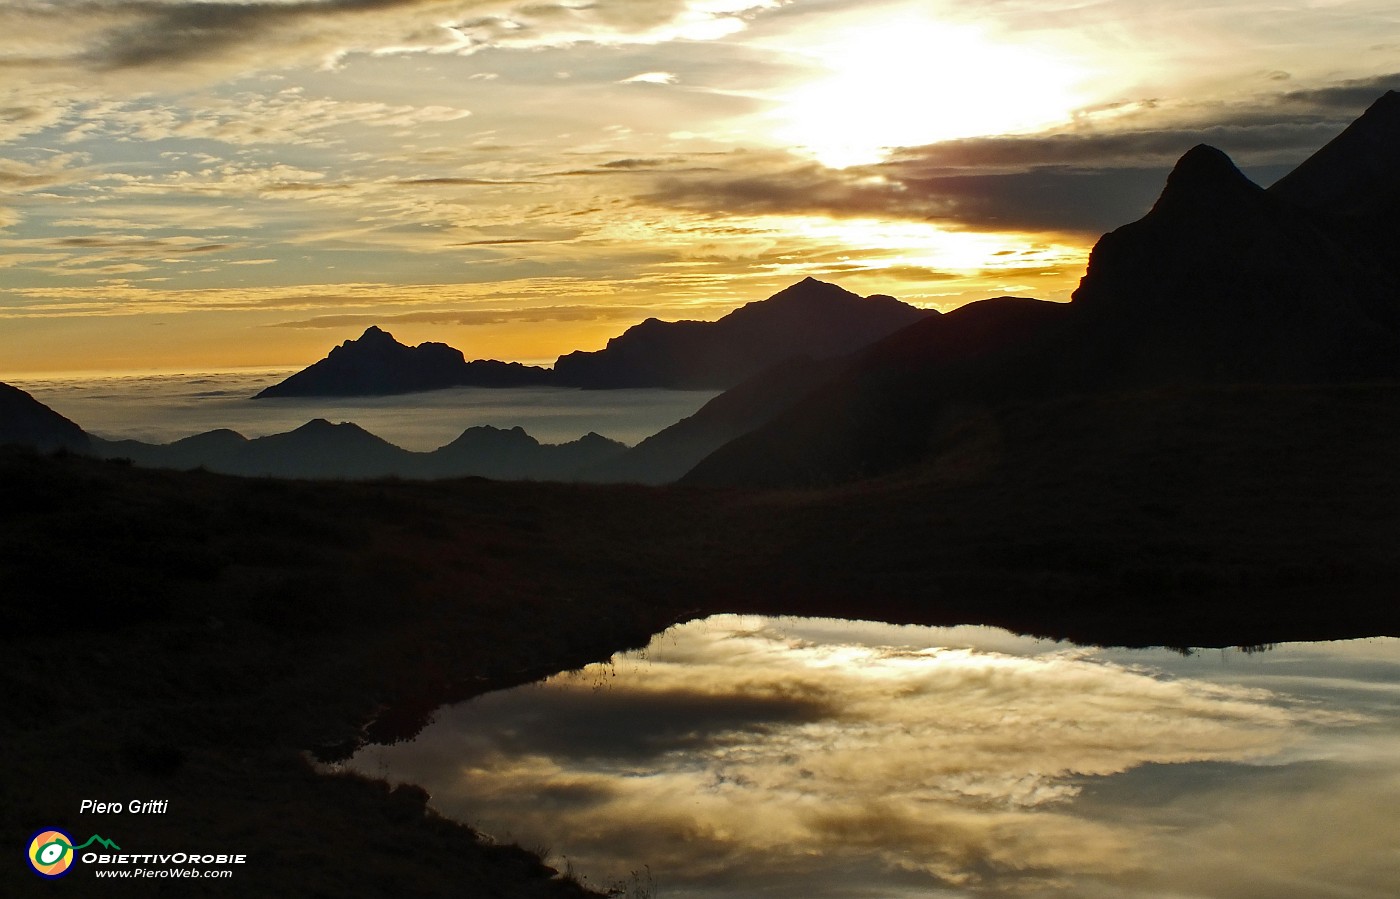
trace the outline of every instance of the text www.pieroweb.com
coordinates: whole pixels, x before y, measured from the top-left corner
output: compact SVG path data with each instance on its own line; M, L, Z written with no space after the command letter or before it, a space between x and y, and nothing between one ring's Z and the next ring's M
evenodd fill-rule
M234 877L233 868L197 868L192 865L222 865L241 864L246 861L246 855L211 854L197 855L182 853L169 854L113 855L90 853L82 858L84 863L99 866L93 871L94 877L108 879L225 879ZM165 863L167 867L151 867L153 863L158 864Z

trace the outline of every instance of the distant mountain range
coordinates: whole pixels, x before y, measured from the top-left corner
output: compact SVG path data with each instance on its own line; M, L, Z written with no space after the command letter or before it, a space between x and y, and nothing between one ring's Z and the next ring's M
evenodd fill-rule
M185 470L200 468L233 475L344 479L383 477L427 478L478 477L507 480L579 480L584 472L617 458L628 450L624 444L591 433L564 444L542 444L518 427L509 429L481 426L466 429L457 439L431 452L412 452L394 445L351 423L334 424L320 418L289 432L251 439L229 429L217 429L165 444L153 444L132 440L108 440L96 437L16 387L0 383L0 445L22 445L45 451L64 450L105 458L127 459L141 466Z
M467 361L460 351L438 342L407 347L376 326L368 328L360 338L342 343L324 359L260 392L257 397L385 395L460 386L503 387L547 385L584 388L730 389L763 370L795 357L826 358L842 356L937 312L913 307L887 296L861 297L838 286L808 278L765 300L750 303L713 322L647 320L626 330L597 352L573 352L558 358L553 369L487 360Z
M505 429L483 426L469 428L453 441L431 452L409 452L351 423L334 424L318 418L290 432L250 439L230 430L211 431L159 446L130 440L109 441L90 436L89 453L105 458L127 458L142 466L181 469L203 468L226 474L279 477L352 479L380 477L439 478L474 476L514 480L577 480L580 472L623 453L628 447L593 433L564 444L542 444L519 428Z
M257 398L312 396L361 396L386 395L462 386L489 387L516 387L553 383L553 374L546 368L488 360L467 361L461 351L442 343L429 342L413 347L405 346L376 326L370 326L359 339L346 341L332 350L327 357L258 393Z
M487 477L782 487L835 484L890 474L954 456L975 468L999 457L1006 416L1074 398L1115 395L1155 396L1154 391L1213 389L1222 385L1333 385L1400 378L1400 270L1393 255L1400 224L1400 94L1389 92L1332 142L1266 191L1248 180L1223 152L1202 144L1183 155L1147 215L1100 238L1071 304L1007 296L975 302L942 316L883 297L862 298L811 278L712 323L647 321L616 338L603 351L562 356L554 371L465 360L441 343L406 348L375 327L274 389L323 392L418 389L470 369L477 383L570 383L576 386L731 386L690 417L629 448L593 434L559 446L542 445L519 429L474 428L433 453L410 453L351 425L314 421L291 433L249 440L229 431L215 431L163 446L99 440L14 388L0 388L0 441L126 457L145 465L206 468L234 473L329 477L482 475Z
M693 321L665 322L652 318L634 326L596 352L575 352L559 357L554 367L559 385L592 388L653 387L681 389L729 389L764 370L797 356L820 359L844 356L913 323L938 314L935 310L919 309L882 294L863 298L836 285L808 278L762 301L750 303L713 322Z
M160 445L131 440L109 441L89 434L17 389L6 387L12 408L0 404L0 441L51 448L64 447L103 457L129 459L142 466L183 469L201 468L236 475L329 478L409 477L436 478L475 476L504 479L663 483L677 479L709 453L768 420L842 367L838 357L910 322L928 321L939 315L881 296L865 298L810 277L766 300L751 303L715 322L643 322L595 353L571 354L560 372L512 363L466 360L461 352L438 342L407 347L376 326L331 351L328 357L260 393L259 397L390 394L452 386L520 386L544 384L595 387L651 386L690 387L722 385L744 374L746 379L692 416L631 448L594 433L559 445L542 444L519 428L472 427L452 442L428 454L404 450L351 423L333 424L320 418L287 433L252 439L223 428Z

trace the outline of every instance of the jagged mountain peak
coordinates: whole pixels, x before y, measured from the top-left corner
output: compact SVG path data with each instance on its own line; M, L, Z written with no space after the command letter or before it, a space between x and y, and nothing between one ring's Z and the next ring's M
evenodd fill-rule
M448 450L457 450L468 447L492 446L499 447L525 447L538 446L540 442L519 426L508 428L502 428L491 425L476 425L467 428L457 437L441 449Z
M1400 129L1400 91L1394 90L1388 90L1370 105L1361 116L1348 127L1365 129L1378 128Z
M342 358L369 352L379 356L411 350L412 348L397 341L392 334L375 325L371 325L357 338L347 339L331 350L328 358Z
M1388 90L1371 107L1372 110L1379 109L1384 110L1400 118L1400 91L1392 90Z
M357 338L344 340L337 349L361 349L375 347L391 347L406 346L395 339L391 333L376 325L371 325Z
M484 360L467 362L462 352L444 343L425 342L413 347L400 343L388 332L377 326L369 326L358 339L344 341L321 360L260 392L257 397L311 396L318 395L382 395L457 386L508 386L551 383L554 377L548 370L538 367Z
M1198 211L1203 208L1219 208L1232 206L1263 193L1263 189L1248 179L1225 152L1206 144L1198 144L1181 157L1169 175L1164 190L1151 211L1155 214L1171 213L1179 210Z
M800 281L786 288L784 292L791 291L812 290L835 291L846 294L852 293L831 282L823 281L812 276L806 276Z
M808 276L773 295L765 302L769 305L787 303L839 298L857 300L861 299L858 295L833 283L827 282ZM758 303L752 303L748 306L756 306Z
M1289 203L1312 211L1344 216L1386 214L1393 215L1400 204L1400 154L1395 150L1400 144L1400 92L1388 91L1341 133L1269 189L1270 194Z
M862 297L835 284L808 277L765 299L743 305L715 321L662 321L651 318L610 340L603 351L566 353L556 361L554 370L561 383L586 387L656 386L678 388L729 388L766 368L798 355L824 359L850 353L936 312L911 306L885 295Z
M1375 204L1373 211L1383 214L1386 181L1400 189L1400 168L1395 153L1400 137L1373 146L1390 114L1383 112L1372 126L1359 122L1302 166L1292 187L1264 191L1247 179L1223 152L1202 144L1185 154L1173 171L1159 200L1147 217L1106 234L1094 248L1073 302L1091 318L1101 355L1114 343L1135 348L1116 365L1141 381L1242 379L1295 381L1394 376L1400 333L1393 275L1383 262L1392 252L1385 235L1393 220L1377 215L1344 222L1347 202L1338 202L1346 191ZM1291 190L1318 199L1317 206L1297 201Z
M314 418L289 433L306 434L306 435L317 434L350 433L363 430L360 426L350 422L333 423L324 418Z
M359 339L361 341L372 341L385 340L394 341L393 335L389 332L376 325L370 325L363 333Z
M1211 145L1202 143L1196 145L1181 156L1168 180L1168 186L1175 180L1186 178L1216 178L1247 181L1227 153Z
M434 354L446 354L454 357L461 356L465 358L460 351L444 343L431 341L425 342L416 345L401 343L389 332L376 325L370 325L359 338L344 341L337 349L359 351L369 350L384 353L398 353L411 352L419 355Z

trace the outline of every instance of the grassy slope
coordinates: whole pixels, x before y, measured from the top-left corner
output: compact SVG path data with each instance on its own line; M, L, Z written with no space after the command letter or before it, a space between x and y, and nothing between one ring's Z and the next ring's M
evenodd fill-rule
M180 846L250 852L252 859L224 895L570 895L526 854L477 844L468 831L424 814L416 792L309 773L300 753L314 747L331 756L362 739L410 735L436 705L608 656L679 620L718 611L813 613L936 623L985 622L1043 634L1109 642L1196 645L1400 633L1400 412L1400 387L1237 388L1060 400L1048 405L968 410L923 466L880 481L824 492L750 492L460 482L326 484L151 471L73 457L0 454L0 578L7 602L0 718L7 740L2 802L11 846L45 823L119 836L144 849ZM165 818L77 817L80 798L171 798ZM0 866L0 892L16 896L33 878L17 866Z

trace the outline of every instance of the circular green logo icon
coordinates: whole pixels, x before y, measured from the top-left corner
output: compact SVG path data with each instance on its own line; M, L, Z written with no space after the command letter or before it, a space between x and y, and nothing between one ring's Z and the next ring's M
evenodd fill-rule
M52 828L48 828L34 833L28 844L27 858L31 867L39 876L51 879L63 876L70 871L75 858L72 838L63 831Z

